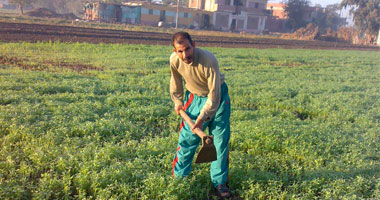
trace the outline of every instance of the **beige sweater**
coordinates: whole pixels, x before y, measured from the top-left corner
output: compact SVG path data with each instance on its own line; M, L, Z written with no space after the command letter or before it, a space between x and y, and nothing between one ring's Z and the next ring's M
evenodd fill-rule
M183 85L182 78L184 78L186 89L190 92L199 96L207 96L208 98L198 117L204 121L208 121L215 115L220 103L220 91L221 85L224 81L224 75L220 73L217 60L213 54L208 51L203 49L195 48L194 51L194 60L191 64L187 64L182 61L174 51L171 55L170 60L171 75L170 86L170 94L173 101L176 105L183 105Z

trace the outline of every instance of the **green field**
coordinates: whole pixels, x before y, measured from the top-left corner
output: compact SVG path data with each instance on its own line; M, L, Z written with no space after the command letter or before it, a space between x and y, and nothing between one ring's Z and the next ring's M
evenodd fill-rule
M94 44L48 42L44 43L0 43L0 58L4 64L0 64L0 199L209 199L210 187L209 164L194 165L192 176L180 180L172 178L172 161L176 148L180 119L173 111L173 105L169 96L169 83L170 73L168 62L172 47L168 46L109 44ZM234 49L206 48L216 55L229 86L232 108L230 154L230 186L236 199L361 199L365 198L380 199L380 67L379 52L361 51L261 49Z

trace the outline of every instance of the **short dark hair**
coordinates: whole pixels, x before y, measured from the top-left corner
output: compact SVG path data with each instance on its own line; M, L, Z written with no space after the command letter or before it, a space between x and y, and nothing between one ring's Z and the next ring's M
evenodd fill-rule
M185 40L186 38L190 43L192 46L193 42L193 41L189 33L181 31L182 32L178 32L174 34L172 38L172 41L173 47L175 43L182 44Z

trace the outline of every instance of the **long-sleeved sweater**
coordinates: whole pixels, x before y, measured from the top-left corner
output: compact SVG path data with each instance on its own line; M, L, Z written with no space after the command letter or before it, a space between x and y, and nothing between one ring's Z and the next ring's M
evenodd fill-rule
M208 98L198 117L204 121L208 121L215 115L220 103L220 91L221 85L224 81L224 75L220 73L218 62L214 55L210 52L204 49L194 48L194 59L192 63L188 64L182 61L174 51L170 57L171 78L170 83L170 94L173 101L176 105L183 105L183 80L184 78L186 89L190 92L199 96L207 96Z

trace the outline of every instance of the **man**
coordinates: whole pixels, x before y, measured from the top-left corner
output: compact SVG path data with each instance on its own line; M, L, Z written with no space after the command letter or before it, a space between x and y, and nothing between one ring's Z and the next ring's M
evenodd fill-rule
M173 52L170 57L171 78L170 83L170 95L175 105L174 108L177 115L182 108L195 122L193 128L183 121L181 125L178 145L173 164L173 176L178 177L183 177L190 174L192 162L196 149L200 142L200 138L191 131L197 128L204 130L208 127L210 135L214 135L214 143L217 153L217 160L212 162L210 169L211 180L219 196L223 198L229 198L231 193L226 184L228 180L229 151L230 127L230 101L228 93L228 88L224 80L224 75L220 73L218 63L214 55L206 50L195 48L195 43L187 32L178 32L173 35L172 40L174 48ZM187 90L185 96L183 93L183 78ZM184 103L183 98L186 98Z

